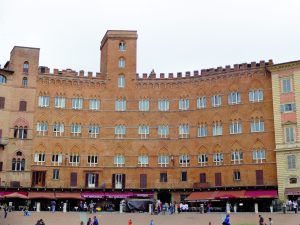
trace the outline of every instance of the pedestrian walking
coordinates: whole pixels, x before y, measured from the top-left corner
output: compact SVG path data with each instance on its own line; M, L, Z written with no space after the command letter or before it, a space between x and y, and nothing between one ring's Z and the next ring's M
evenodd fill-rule
M98 220L96 216L94 216L94 218L93 225L99 225L99 224Z
M230 225L230 215L231 214L227 213L225 218L222 224L223 225Z
M260 214L259 216L259 225L265 225L264 223L264 219Z
M6 218L8 213L8 209L6 205L4 207L4 218Z
M128 221L128 225L132 225L132 220L130 218Z
M269 222L268 225L273 225L273 223L272 218L269 218Z
M152 218L149 225L154 225L154 222Z
M298 205L297 201L293 201L293 209L295 213L296 214L298 210Z
M93 225L92 219L90 217L87 222L87 225Z

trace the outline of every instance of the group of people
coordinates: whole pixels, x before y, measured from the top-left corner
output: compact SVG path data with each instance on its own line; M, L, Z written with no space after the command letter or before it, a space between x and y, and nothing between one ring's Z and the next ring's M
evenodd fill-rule
M273 225L273 223L272 218L269 218L268 224L264 222L266 221L264 219L261 214L260 216L259 214L259 225ZM222 225L231 225L230 222L230 215L231 214L227 213L225 218L222 223Z
M298 211L298 202L296 200L292 201L293 200L287 200L287 206L289 211L294 211L296 214Z
M95 215L93 221L90 217L89 220L88 218L87 225L99 225L99 222L96 216ZM83 225L83 221L82 224Z

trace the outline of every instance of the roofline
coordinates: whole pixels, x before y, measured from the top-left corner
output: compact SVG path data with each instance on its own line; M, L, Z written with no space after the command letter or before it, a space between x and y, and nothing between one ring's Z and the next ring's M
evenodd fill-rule
M14 46L12 50L16 48L22 48L31 49L40 50L40 48L33 47L19 46Z

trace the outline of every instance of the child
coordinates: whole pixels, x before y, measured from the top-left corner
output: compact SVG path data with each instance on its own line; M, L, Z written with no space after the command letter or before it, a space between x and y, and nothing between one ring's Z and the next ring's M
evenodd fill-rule
M273 225L273 223L272 218L269 218L269 224L267 225Z

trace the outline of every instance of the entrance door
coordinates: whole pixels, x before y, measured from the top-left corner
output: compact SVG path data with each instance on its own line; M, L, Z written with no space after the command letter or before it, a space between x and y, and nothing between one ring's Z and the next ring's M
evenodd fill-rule
M157 196L157 199L161 201L163 203L167 203L165 202L170 203L171 201L171 193L169 192L159 192Z

